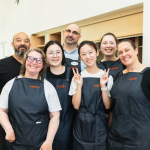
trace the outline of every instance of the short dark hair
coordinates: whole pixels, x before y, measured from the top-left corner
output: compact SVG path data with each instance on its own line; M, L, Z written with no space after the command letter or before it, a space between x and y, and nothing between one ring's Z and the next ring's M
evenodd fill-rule
M126 42L130 43L133 49L135 50L137 48L134 42L129 39L123 39L125 40L121 40L118 45L121 43Z
M62 52L62 60L61 64L64 65L66 62L66 58L65 57L63 48L59 41L55 40L52 40L48 42L45 46L43 52L44 50L45 55L46 55L47 50L49 46L56 44L57 45L61 48Z
M105 34L104 34L101 39L101 43L104 37L109 35L113 36L116 42L116 46L118 43L118 39L117 38L113 33L109 32Z
M86 41L88 40L81 42L78 48L78 53L80 57L80 50L84 45L88 45L93 47L97 53L97 47L95 43L91 41Z

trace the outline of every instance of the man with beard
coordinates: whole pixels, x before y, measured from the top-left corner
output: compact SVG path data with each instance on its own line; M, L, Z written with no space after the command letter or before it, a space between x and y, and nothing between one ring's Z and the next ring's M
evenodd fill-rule
M10 80L15 77L19 75L21 66L23 62L24 53L29 49L31 44L30 45L30 40L27 34L23 32L21 32L17 34L13 37L13 42L11 44L14 50L14 55L0 60L0 93L1 93L3 86ZM0 125L0 150L2 150L3 142L4 144L5 133L2 127Z
M70 67L73 68L78 68L79 72L83 71L86 67L84 63L80 60L78 53L78 46L77 44L79 40L81 37L81 31L78 25L74 24L70 24L66 29L64 32L64 45L63 43L64 52L66 59L66 63L65 65Z

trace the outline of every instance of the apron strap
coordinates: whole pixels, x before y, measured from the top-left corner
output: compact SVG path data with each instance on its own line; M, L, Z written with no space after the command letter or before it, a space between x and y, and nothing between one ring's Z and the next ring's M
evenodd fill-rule
M70 67L66 67L67 70L66 75L66 81L69 81L70 73L71 68Z
M143 69L140 73L142 74L147 70L150 68L150 67L147 67Z

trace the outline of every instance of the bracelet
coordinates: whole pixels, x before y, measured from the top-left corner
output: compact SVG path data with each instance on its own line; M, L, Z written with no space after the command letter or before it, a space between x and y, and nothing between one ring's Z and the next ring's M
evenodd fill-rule
M107 91L107 87L105 88L101 88L101 91Z

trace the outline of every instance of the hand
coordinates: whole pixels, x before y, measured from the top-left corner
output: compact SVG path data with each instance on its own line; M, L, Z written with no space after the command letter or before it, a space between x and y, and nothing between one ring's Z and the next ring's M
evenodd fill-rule
M13 129L12 129L8 131L6 131L6 134L5 139L11 143L15 141L15 134Z
M107 73L105 68L104 73L101 77L100 79L100 83L101 87L104 87L105 89L106 85L104 85L108 82L109 78L108 79L109 70L108 68Z
M45 141L40 148L40 150L52 150L52 143L48 141Z
M75 72L74 68L72 68L74 74L74 80L79 85L82 86L83 82L82 76L79 75L79 73L78 73L78 68L76 68L76 72ZM77 72L77 73L76 73Z

